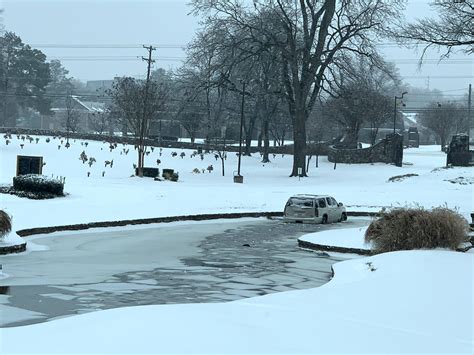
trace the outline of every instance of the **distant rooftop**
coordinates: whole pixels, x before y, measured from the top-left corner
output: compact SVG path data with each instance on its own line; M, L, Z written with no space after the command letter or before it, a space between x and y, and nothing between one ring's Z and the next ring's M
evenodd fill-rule
M111 89L113 84L114 80L96 80L92 81L87 81L86 84L86 89L89 90L90 90Z

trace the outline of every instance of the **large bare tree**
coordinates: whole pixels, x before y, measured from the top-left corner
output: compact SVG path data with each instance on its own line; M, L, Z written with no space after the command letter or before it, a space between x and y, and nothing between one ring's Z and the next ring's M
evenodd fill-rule
M297 176L300 167L305 177L306 143L306 122L319 95L332 80L331 70L339 53L347 51L356 52L362 55L370 55L374 53L373 38L375 31L383 31L392 18L400 16L401 2L382 0L264 0L254 1L254 6L248 6L245 2L237 0L194 0L195 12L207 14L207 22L221 22L229 32L233 28L246 32L248 38L253 40L254 49L250 54L254 54L260 49L271 50L279 60L281 67L282 82L292 121L294 145L293 165L291 176Z
M116 108L127 127L132 130L134 136L137 140L138 160L138 173L141 178L143 174L144 161L147 148L146 138L148 137L150 130L150 124L153 118L164 108L167 97L167 93L166 86L155 81L151 80L148 82L129 77L125 77L116 80L110 93Z

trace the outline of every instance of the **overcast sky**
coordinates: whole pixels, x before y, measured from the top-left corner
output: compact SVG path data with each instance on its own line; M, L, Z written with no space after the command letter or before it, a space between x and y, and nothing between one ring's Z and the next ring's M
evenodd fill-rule
M107 80L116 76L133 75L145 75L147 65L138 58L147 53L140 45L153 44L159 48L153 53L156 60L155 67L172 68L178 67L185 54L182 49L192 38L199 25L198 19L189 14L188 0L0 0L1 7L4 8L4 22L7 30L15 32L27 43L43 51L51 59L60 59L71 75L83 81L92 80ZM404 80L412 86L437 88L449 95L462 95L474 78L473 58L465 55L456 55L438 64L438 54L433 52L427 57L431 60L419 70L417 63L419 53L390 45L380 46L387 59L395 62ZM408 0L407 15L409 19L430 15L428 0ZM72 44L90 47L111 46L120 48L70 48Z

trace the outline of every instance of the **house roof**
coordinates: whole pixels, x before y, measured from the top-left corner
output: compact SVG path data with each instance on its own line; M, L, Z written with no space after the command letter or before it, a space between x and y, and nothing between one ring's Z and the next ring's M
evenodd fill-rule
M401 113L403 114L404 124L407 127L416 127L419 125L417 121L418 115L417 113Z
M90 101L82 100L80 96L73 95L72 98L74 102L75 109L83 110L89 113L102 113L108 111L107 107L105 103L101 102ZM65 105L64 107L64 102L60 102L58 106L51 109L54 112L61 112L66 110Z
M79 98L78 96L73 96L73 99L81 106L88 111L92 113L102 113L107 111L106 104L101 102L88 101L84 101Z

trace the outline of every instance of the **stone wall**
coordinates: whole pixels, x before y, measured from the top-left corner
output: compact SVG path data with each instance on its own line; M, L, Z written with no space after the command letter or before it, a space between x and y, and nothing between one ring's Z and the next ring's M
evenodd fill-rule
M394 164L397 166L402 166L403 156L403 137L398 134L392 134L387 136L384 140L373 146L368 148L358 149L337 149L333 147L330 147L328 153L328 159L330 162L351 164L359 164L380 162L390 164Z

